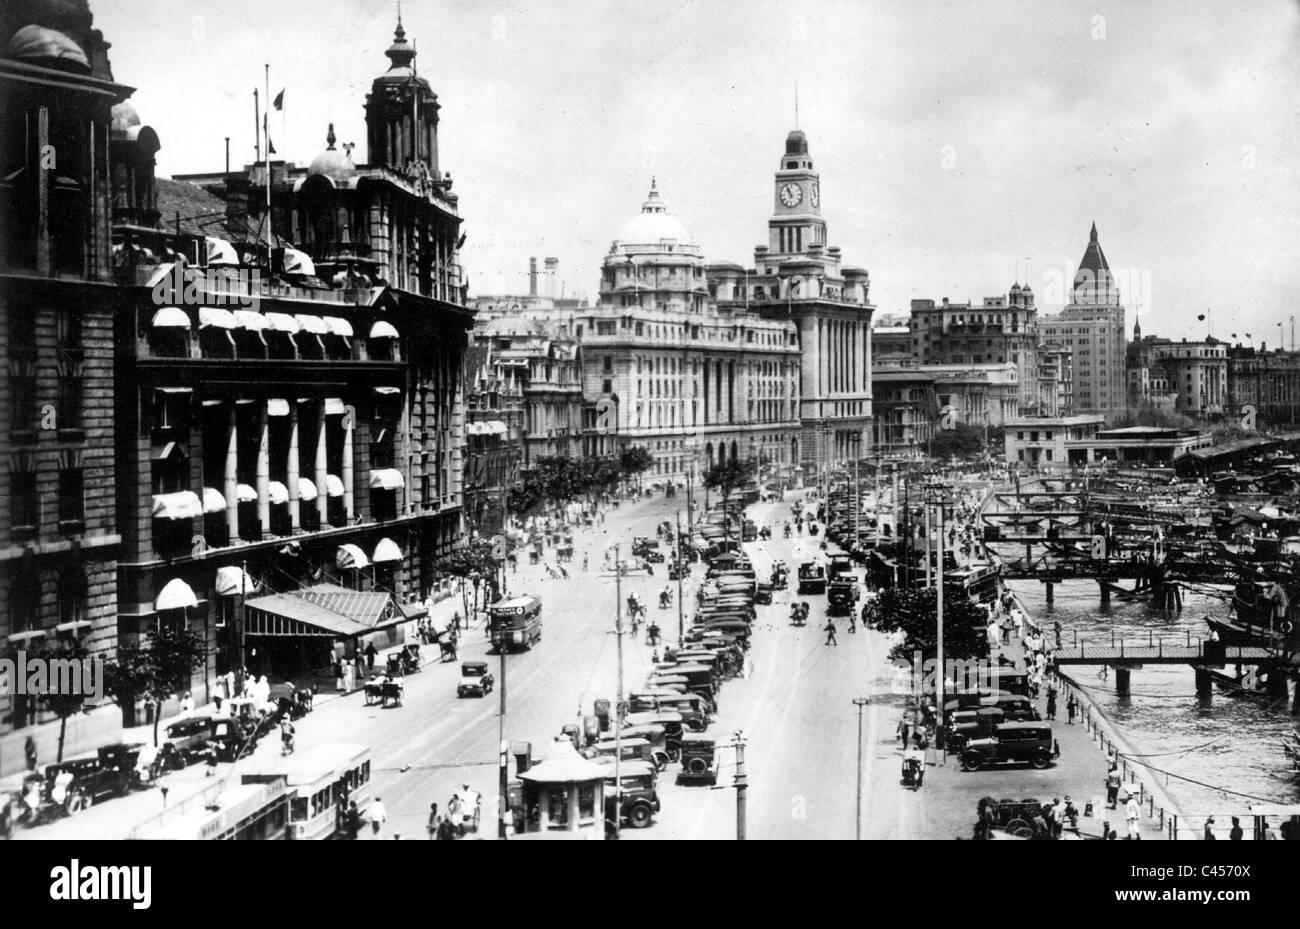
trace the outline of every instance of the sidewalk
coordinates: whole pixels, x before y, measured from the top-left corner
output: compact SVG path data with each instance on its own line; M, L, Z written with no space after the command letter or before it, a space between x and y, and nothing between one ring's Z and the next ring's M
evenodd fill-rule
M1122 840L1127 833L1124 804L1126 793L1122 786L1117 810L1107 809L1105 783L1109 766L1107 755L1095 742L1082 710L1070 725L1066 711L1068 691L1062 681L1058 685L1057 720L1046 720L1046 687L1035 704L1060 747L1060 757L1044 771L1021 765L986 768L976 772L964 772L956 756L933 752L922 790L926 793L919 837L925 839L971 838L980 798L1022 801L1031 798L1045 804L1069 797L1079 812L1078 836L1100 838L1106 821ZM1153 816L1149 793L1142 789L1143 816L1138 825L1143 840L1167 839L1166 824L1158 813ZM1014 636L1010 644L998 647L989 657L995 662L1000 654L1024 668L1024 647ZM892 746L901 771L902 748L896 737L885 741Z

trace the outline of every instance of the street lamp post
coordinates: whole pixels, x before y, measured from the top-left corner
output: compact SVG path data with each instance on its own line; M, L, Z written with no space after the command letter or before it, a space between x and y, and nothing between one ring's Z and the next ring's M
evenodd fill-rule
M869 702L868 698L859 697L853 699L853 703L858 709L857 756L856 803L856 825L855 838L860 841L862 837L862 765L863 743L863 712L865 707Z
M678 578L678 605L679 623L678 648L682 648L684 641L684 630L683 577L686 560L682 548L681 519L681 513L679 509L676 514L676 543L675 547Z

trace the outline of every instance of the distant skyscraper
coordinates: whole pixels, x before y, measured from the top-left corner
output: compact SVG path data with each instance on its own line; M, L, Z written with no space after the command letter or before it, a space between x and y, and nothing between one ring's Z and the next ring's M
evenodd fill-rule
M1042 315L1038 321L1040 333L1044 340L1054 342L1071 350L1073 373L1075 412L1114 414L1126 409L1125 359L1127 343L1125 328L1125 313L1118 287L1099 242L1097 230L1093 223L1089 242L1074 279L1071 302L1058 315Z

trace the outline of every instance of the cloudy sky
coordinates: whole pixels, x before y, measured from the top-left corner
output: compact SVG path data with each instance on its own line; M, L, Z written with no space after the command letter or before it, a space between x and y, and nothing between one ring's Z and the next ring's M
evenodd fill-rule
M1168 0L1113 2L861 0L406 0L402 17L419 50L418 65L441 98L441 167L453 175L468 238L463 258L473 293L521 292L529 256L558 256L567 294L595 295L601 259L626 219L639 209L652 176L710 259L752 263L753 246L765 242L774 172L799 99L799 126L808 134L831 235L848 262L869 268L879 311L904 310L913 297L980 299L1028 279L1047 306L1074 272L1094 220L1111 266L1121 272L1131 322L1140 299L1144 331L1180 336L1204 334L1206 309L1215 334L1275 342L1300 284L1300 54L1300 13L1295 2ZM158 169L165 175L221 169L228 134L236 164L253 158L252 92L270 63L272 94L287 88L284 121L274 116L271 134L281 157L306 164L324 148L327 123L365 159L363 100L372 79L386 68L397 0L203 0L91 0L118 79L138 88L134 102L163 140Z

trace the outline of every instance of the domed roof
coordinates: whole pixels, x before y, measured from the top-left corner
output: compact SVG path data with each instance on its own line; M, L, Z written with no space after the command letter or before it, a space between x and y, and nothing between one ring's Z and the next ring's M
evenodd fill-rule
M1018 283L1013 283L1010 289L1010 294L1017 294L1021 293L1021 288Z
M314 159L308 169L308 176L323 175L333 179L340 179L355 173L355 166L351 159L350 152L338 151L335 146L336 138L333 125L330 122L327 138L327 149Z
M694 244L693 239L680 221L676 217L669 213L658 192L653 178L652 184L648 197L640 212L625 224L615 241L624 245L657 245L665 240L681 245Z
M61 32L35 25L27 25L15 32L10 41L7 50L7 57L19 60L42 61L51 66L89 72L90 66L84 50L73 39Z
M786 155L804 155L808 154L808 144L805 134L800 130L797 129L790 132L787 138L786 147Z
M128 101L124 101L111 108L111 130L115 132L125 132L135 127L142 125L141 119L135 107Z

